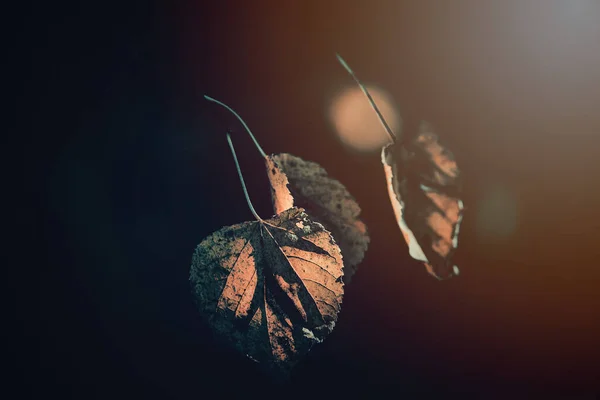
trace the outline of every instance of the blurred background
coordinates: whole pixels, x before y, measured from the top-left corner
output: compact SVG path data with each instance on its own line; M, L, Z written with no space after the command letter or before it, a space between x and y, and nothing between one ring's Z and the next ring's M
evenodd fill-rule
M600 393L600 270L598 266L600 229L600 2L592 0L430 1L223 1L210 3L179 0L169 2L23 4L12 32L23 81L17 81L16 118L22 131L26 197L18 214L28 240L30 266L23 269L27 285L16 302L19 341L10 349L22 394L61 393L64 398L200 398L213 390L223 396L267 390L266 396L282 396L250 361L217 342L195 310L187 280L193 249L204 237L223 226L251 220L224 136L230 127L254 206L263 218L273 214L263 162L239 123L222 108L201 98L205 93L230 105L244 118L267 153L288 152L319 163L355 195L371 235L371 245L344 298L336 330L297 367L290 386L295 393L321 388L351 393L384 385L395 385L397 394L475 397L549 395L571 397ZM384 113L398 128L405 118L429 120L455 154L465 178L465 216L456 259L462 275L439 283L418 262L411 260L388 199L378 150L386 136L350 77L334 58L338 51L383 104Z

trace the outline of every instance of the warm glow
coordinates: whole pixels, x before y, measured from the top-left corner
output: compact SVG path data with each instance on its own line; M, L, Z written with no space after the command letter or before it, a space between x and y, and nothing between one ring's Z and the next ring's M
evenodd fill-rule
M366 97L357 86L343 91L333 101L330 108L330 119L343 143L359 151L373 151L378 150L385 144L391 142L389 137ZM392 130L398 135L401 121L390 96L382 90L375 87L366 87Z

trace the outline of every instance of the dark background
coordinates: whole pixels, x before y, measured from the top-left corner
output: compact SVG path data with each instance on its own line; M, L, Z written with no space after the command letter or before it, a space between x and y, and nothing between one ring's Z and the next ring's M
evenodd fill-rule
M483 396L541 394L571 396L598 393L600 378L600 304L599 285L600 182L600 3L592 1L352 1L220 2L26 3L11 16L18 69L16 116L23 147L15 151L26 196L16 210L28 244L20 263L27 284L17 287L17 340L9 345L15 380L23 396L59 393L65 398L201 398L214 391L220 396L258 391L277 396L326 388L351 393L393 383L396 394ZM187 277L193 249L204 237L223 226L251 219L224 136L226 128L235 127L234 139L253 202L260 216L271 215L269 192L261 160L235 119L201 97L205 93L228 103L243 116L267 152L287 151L318 162L346 185L359 201L373 240L362 265L347 291L336 331L299 366L286 393L274 387L251 362L215 341L194 308ZM437 282L409 257L389 204L378 154L360 154L342 147L327 120L327 104L337 91L353 83L334 58L339 51L363 79L388 90L404 112L431 120L454 150L466 177L465 201L470 211L463 224L457 261L462 276L446 282ZM481 234L477 216L488 188L500 185L516 197L517 229L510 235Z

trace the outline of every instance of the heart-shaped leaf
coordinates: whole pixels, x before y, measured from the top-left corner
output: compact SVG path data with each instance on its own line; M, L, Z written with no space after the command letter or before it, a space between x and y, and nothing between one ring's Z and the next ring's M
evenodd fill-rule
M269 219L262 220L256 213L250 202L236 158L236 163L249 206L256 220L222 228L203 240L196 249L191 266L190 279L200 311L217 334L241 352L275 373L285 375L310 349L313 345L320 342L332 331L340 311L343 294L343 266L341 253L331 234L320 224L312 220L301 208L292 207ZM235 153L228 135L229 142L235 159Z

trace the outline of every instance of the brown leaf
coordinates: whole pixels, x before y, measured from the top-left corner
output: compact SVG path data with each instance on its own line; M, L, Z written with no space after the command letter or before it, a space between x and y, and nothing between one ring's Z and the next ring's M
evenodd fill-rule
M453 155L440 141L429 123L422 122L412 140L402 142L386 122L370 94L341 56L337 55L338 60L359 86L377 114L392 143L383 147L381 156L389 195L398 224L409 247L410 256L425 263L427 271L436 278L443 279L459 273L458 267L452 264L452 258L458 245L458 236L464 208L461 193L461 186L459 170Z
M359 218L361 210L356 201L342 183L328 176L327 172L317 163L305 160L287 153L270 155L265 158L267 170L271 185L274 210L279 213L293 206L303 207L317 221L330 231L338 244L344 257L344 282L348 283L355 272L358 265L363 259L370 240L366 226Z
M341 305L343 294L343 266L341 252L330 233L320 224L310 219L303 209L292 207L266 221L259 217L250 200L229 133L227 137L247 203L256 221L224 227L203 240L197 247L192 260L190 280L199 309L216 333L238 350L284 379L294 364L316 343L321 342L334 328Z
M271 185L271 189L274 211L278 214L292 207L297 206L304 208L314 220L323 224L326 229L330 231L341 249L344 259L344 282L348 283L362 259L370 241L366 226L358 217L361 210L357 203L344 186L338 181L328 176L325 170L316 163L303 160L290 154L285 153L268 156L263 150L250 129L239 115L229 106L209 96L203 96L208 100L222 106L232 113L244 127L255 144L257 149L265 160L268 175Z
M203 240L196 249L193 258L190 279L201 312L218 335L229 342L242 353L270 368L286 373L316 343L320 342L332 331L341 307L343 293L342 272L343 267L341 254L331 235L318 223L312 221L302 209L292 208L270 219L250 222L224 227Z
M428 273L439 279L445 279L458 274L458 267L451 262L458 245L458 236L463 214L463 203L460 197L461 189L460 174L452 153L441 144L438 137L428 123L424 122L420 125L418 133L412 141L404 144L390 144L382 149L382 160L389 194L398 224L408 245L411 257L424 262Z

